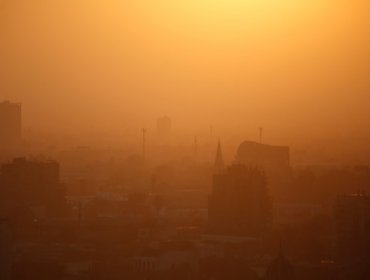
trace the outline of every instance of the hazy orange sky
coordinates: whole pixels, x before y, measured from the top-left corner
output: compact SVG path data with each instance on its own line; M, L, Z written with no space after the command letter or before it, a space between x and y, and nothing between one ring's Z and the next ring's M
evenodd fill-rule
M355 133L366 136L369 130L370 80L370 34L369 1L365 0L187 0L67 0L63 1L43 0L0 0L0 98L24 103L25 126L40 129L59 129L63 131L110 130L150 126L155 118L164 114L171 115L179 129L198 130L213 124L221 130L244 132L262 125L273 133L295 137L313 137L323 132L328 135Z

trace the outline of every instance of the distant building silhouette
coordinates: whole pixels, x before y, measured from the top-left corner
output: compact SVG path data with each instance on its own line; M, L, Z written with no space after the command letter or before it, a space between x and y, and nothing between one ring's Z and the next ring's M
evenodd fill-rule
M172 123L171 118L167 116L164 116L157 119L157 129L158 135L162 138L168 138L171 134L172 127Z
M236 158L237 162L243 164L247 166L257 166L261 168L266 172L266 176L269 182L270 187L272 192L276 195L275 191L281 187L285 187L289 179L290 173L290 151L289 147L285 146L273 146L249 141L245 141L238 147Z
M177 241L179 242L168 241L166 242L161 242L157 248L147 248L140 253L140 255L133 257L132 266L134 272L136 273L137 279L194 279L195 273L197 270L199 259L198 253L193 244L189 242L185 242Z
M290 263L285 257L283 253L281 245L280 246L280 247L278 255L272 262L268 267L266 273L265 280L293 280L295 279L295 275L293 267Z
M11 280L12 260L12 236L11 232L10 223L7 219L0 219L0 279L5 280Z
M356 194L352 195L341 195L337 197L335 208L336 241L338 257L341 259L350 259L366 257L370 257L370 196L363 194Z
M7 147L16 145L20 143L21 137L21 122L22 124L21 115L21 103L12 103L8 101L0 103L0 145Z
M1 167L0 186L1 200L5 203L10 202L14 205L21 205L34 211L35 216L44 216L49 214L53 214L59 211L64 204L64 188L60 181L60 177L59 164L54 161L38 161L28 160L25 158L18 158L13 160L13 162L5 164Z
M268 195L265 177L264 173L259 169L242 165L231 165L225 172L213 175L213 187L211 195L209 197L209 231L211 234L222 235L248 236L258 236L270 228L272 221L272 210L271 201Z

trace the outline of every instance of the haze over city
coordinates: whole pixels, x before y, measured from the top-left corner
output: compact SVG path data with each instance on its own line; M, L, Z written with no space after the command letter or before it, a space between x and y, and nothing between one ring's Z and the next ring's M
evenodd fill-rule
M332 279L345 280L370 279L370 111L370 2L366 0L155 0L63 0L0 0L0 280L171 280L321 280Z
M37 129L67 132L105 131L114 132L150 125L151 120L164 112L177 120L178 127L189 132L200 131L211 124L223 131L252 136L256 127L262 126L270 130L271 139L295 141L342 136L348 138L368 137L369 71L369 20L366 12L369 8L368 1L268 1L164 1L92 1L1 1L0 11L1 19L1 98L24 102L25 127Z

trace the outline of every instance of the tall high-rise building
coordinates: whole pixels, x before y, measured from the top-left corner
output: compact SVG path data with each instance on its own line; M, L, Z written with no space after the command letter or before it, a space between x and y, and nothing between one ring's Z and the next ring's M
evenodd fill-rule
M273 146L250 141L245 141L239 145L237 152L236 159L238 163L248 166L257 166L262 169L266 174L267 179L269 183L270 191L275 198L281 198L281 194L286 193L284 188L289 184L291 172L290 163L290 149L286 146Z
M8 101L0 103L0 145L7 146L11 146L19 144L21 137L21 128L22 120L21 118L22 112L20 103L12 103Z
M289 168L290 164L290 151L289 147L285 146L276 146L268 145L250 141L244 141L239 147L237 153L237 160L244 164L260 165L266 167L266 169L284 169Z
M370 258L370 196L363 194L356 194L352 195L341 195L337 197L335 208L336 241L337 253L339 258L352 259L355 257L360 258L365 256Z
M213 187L211 195L209 197L209 232L212 234L221 235L242 236L259 237L271 227L272 221L272 204L267 191L267 186L264 173L259 169L242 165L233 165L223 172L216 173L213 178Z
M52 161L48 161L28 160L24 158L17 158L12 162L2 165L0 172L0 203L7 203L8 201L15 205L21 205L26 208L33 210L37 209L38 213L33 214L43 216L49 214L55 213L60 211L64 205L64 201L65 197L64 188L60 181L60 174L58 162Z

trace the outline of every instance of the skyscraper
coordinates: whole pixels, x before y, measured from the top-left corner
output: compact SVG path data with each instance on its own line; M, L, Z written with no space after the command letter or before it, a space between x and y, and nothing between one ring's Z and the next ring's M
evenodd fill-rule
M8 101L4 102L0 103L0 145L7 147L16 145L20 143L21 137L21 103L12 103Z
M236 158L237 162L249 166L257 166L262 169L266 174L267 179L269 183L270 191L275 198L281 198L281 195L285 193L285 189L289 182L291 174L290 159L290 149L286 146L276 146L268 145L249 141L245 141L238 147Z
M337 197L335 207L336 242L338 258L349 259L365 257L370 257L370 196L363 194L356 194L352 195L341 195Z
M213 178L213 187L211 195L209 197L209 233L219 235L242 236L258 237L270 228L272 221L272 211L271 201L268 195L265 177L263 172L257 168L247 167L243 165L233 165L221 173L216 173Z
M28 160L25 158L16 158L11 163L3 164L0 170L0 203L4 204L10 202L13 204L21 205L26 208L31 209L43 209L41 216L52 214L63 210L65 196L64 187L60 181L60 176L59 163L54 161L46 161ZM36 217L39 214L35 213Z

